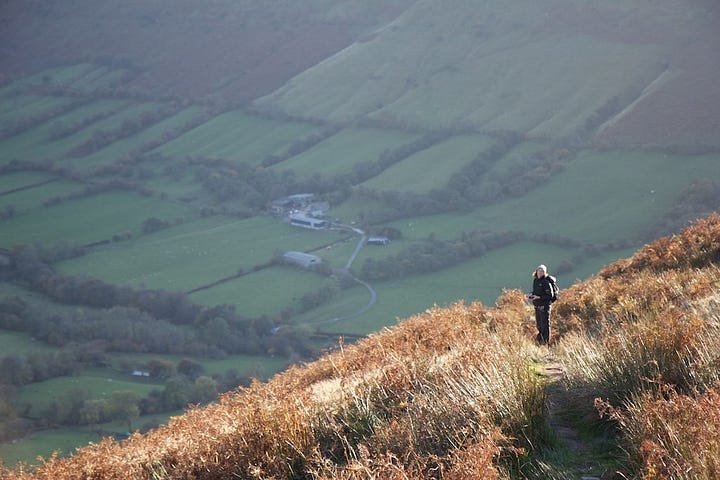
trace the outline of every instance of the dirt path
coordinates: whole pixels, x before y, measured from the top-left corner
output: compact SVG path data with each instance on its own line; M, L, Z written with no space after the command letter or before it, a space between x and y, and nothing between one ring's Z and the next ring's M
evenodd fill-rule
M572 393L565 390L562 381L565 375L565 370L562 364L556 361L551 361L543 365L541 373L547 380L548 425L557 435L563 454L558 456L558 464L553 466L569 479L592 480L620 479L625 477L618 477L606 470L596 458L596 453L593 448L582 436L577 427L577 417L573 420L572 407L569 403Z

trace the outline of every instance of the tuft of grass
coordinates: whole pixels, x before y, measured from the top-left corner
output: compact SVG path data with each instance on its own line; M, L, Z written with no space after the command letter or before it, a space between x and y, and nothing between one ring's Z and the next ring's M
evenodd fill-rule
M681 394L670 388L665 388L660 392L642 392L625 403L624 408L614 408L605 403L600 403L599 407L617 422L624 434L626 447L642 479L710 480L720 478L720 437L716 434L720 429L720 383L701 394L697 391L687 395Z

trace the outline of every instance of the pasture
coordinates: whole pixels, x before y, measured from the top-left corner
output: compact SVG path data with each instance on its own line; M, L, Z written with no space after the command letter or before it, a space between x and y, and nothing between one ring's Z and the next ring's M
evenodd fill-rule
M60 377L19 387L13 401L20 410L26 411L28 417L35 417L49 408L52 402L62 397L73 397L77 391L83 390L89 398L100 399L109 399L114 391L133 391L142 397L147 395L153 390L162 388L161 383L152 383L148 381L133 381L129 373L126 380L120 380L113 375L105 376L83 375L68 377Z
M85 62L69 65L64 65L47 69L35 74L15 80L11 85L14 87L24 87L48 85L59 86L66 86L74 81L84 77L99 69L106 68L90 63Z
M266 315L271 317L276 316L285 308L300 308L303 295L311 294L322 288L330 287L335 283L332 279L287 265L264 269L194 293L189 296L192 301L201 304L211 306L223 304L235 305L237 313L245 317L256 318Z
M417 139L418 135L398 131L356 127L344 129L304 152L272 167L279 171L291 171L300 176L310 176L317 174L330 177L336 175L351 173L354 165L366 162L376 162L383 151L392 149Z
M486 255L440 271L372 284L378 295L376 306L361 316L336 322L327 322L317 325L322 332L366 335L436 305L445 306L461 300L467 303L478 300L487 305L493 305L504 288L526 291L531 288L531 275L534 268L541 263L547 264L553 275L557 275L552 269L561 261L570 259L577 251L533 242L523 241L501 249L489 251ZM369 295L366 289L358 286L344 291L330 302L296 317L299 323L312 323L313 319L332 319L357 310L367 303ZM562 289L595 273L602 266L632 253L633 248L617 252L611 252L588 259L577 265L571 273L558 275L558 280Z
M76 449L86 445L91 442L98 442L103 436L88 431L64 429L45 430L34 432L24 438L8 444L0 444L0 458L6 466L13 466L19 462L23 462L30 465L36 465L40 463L37 457L49 458L56 450L61 457L74 453Z
M0 176L0 195L4 195L18 189L29 187L46 182L55 178L52 174L41 172L34 172L24 171L26 172L8 173Z
M47 123L45 127L39 127L39 132L33 129L23 132L19 136L1 140L0 147L11 156L7 159L22 158L35 160L52 159L57 160L71 156L72 152L87 142L92 140L93 136L102 132L111 132L120 129L124 122L136 120L143 116L156 110L159 105L152 103L140 103L124 104L118 101L111 101L88 107L76 113L72 118L83 118L95 112L105 111L111 114L74 133L54 140L47 140L47 136L55 128L61 127L62 123L57 124ZM58 117L61 123L63 117Z
M328 302L324 303L318 307L293 317L293 324L310 328L325 333L350 333L355 334L362 329L360 323L365 322L367 317L374 317L374 308L364 315L341 321L339 319L358 311L368 304L370 297L368 290L362 286L357 285L341 291L338 295ZM375 330L366 330L361 335L369 333Z
M509 229L555 233L591 243L598 243L622 240L639 241L644 229L652 225L675 204L680 194L694 182L704 179L720 180L719 155L690 156L686 157L648 153L612 152L597 152L587 151L582 153L566 169L521 198L504 201L496 206L480 208L469 217L481 225L493 225L493 229Z
M110 88L123 84L128 70L104 66L97 66L93 70L66 83L68 88L76 92L90 94L100 89L106 88Z
M17 100L3 111L0 111L0 124L9 125L15 123L20 123L31 122L35 119L56 111L64 109L69 107L78 101L76 98L68 97L27 95Z
M36 465L40 463L38 456L48 459L55 451L61 457L74 453L76 449L84 446L92 442L97 443L107 436L113 434L126 435L127 426L125 422L116 421L97 425L102 433L97 433L88 427L76 428L51 429L36 431L21 439L7 444L0 444L0 459L8 466L23 462L29 465ZM182 414L182 412L174 412L171 414L149 415L139 416L133 423L138 426L165 424L174 415Z
M485 3L482 8L444 8L439 4L413 8L395 28L384 30L368 41L356 44L330 59L302 73L276 91L255 101L257 106L312 118L340 121L366 116L381 122L393 121L399 125L430 129L449 128L457 125L470 126L487 131L508 129L529 132L533 138L563 138L580 132L594 112L618 100L628 103L667 68L662 46L655 43L624 42L599 35L583 34L564 25L545 30L539 25L548 12L539 4L525 1L514 4ZM577 24L594 22L584 18L576 20ZM625 7L617 3L612 6L620 11Z
M365 182L361 185L371 189L397 191L403 192L426 193L433 189L444 187L452 175L456 173L463 167L484 151L490 148L494 142L490 137L479 135L464 135L451 138L415 154L392 166L380 175Z
M364 335L431 307L436 304L442 306L461 300L468 302L478 300L487 305L493 305L503 288L519 288L527 291L531 273L536 265L543 262L551 267L575 253L558 247L550 247L532 242L519 242L504 248L490 251L484 256L469 260L459 265L431 273L414 275L405 278L372 283L378 295L376 306L361 316L321 327L322 331L332 333L340 332ZM348 302L358 304L368 300L368 291L363 288L357 287L343 293L343 298L322 306L316 311L308 312L305 317L315 316L324 318L338 305ZM564 283L563 288L576 280L573 276L572 281Z
M183 206L130 192L118 191L108 192L66 201L55 206L34 208L23 214L2 221L0 232L0 245L7 247L22 244L36 244L48 246L60 243L83 245L111 239L113 235L125 232L140 233L143 221L149 217L156 217L173 220L184 217L188 212ZM42 190L33 188L32 192L46 198Z
M280 122L256 116L237 110L216 116L179 137L157 148L152 152L174 158L183 158L189 156L224 159L233 162L241 162L256 166L260 164L267 155L280 153L292 143L314 132L319 127L299 122Z
M258 379L265 380L287 367L287 359L271 356L239 355L229 355L224 358L218 359L195 357L191 359L203 366L203 375L221 375L232 369L236 369L242 374ZM114 352L108 354L108 360L113 371L99 369L95 372L96 376L104 375L111 376L126 375L136 369L143 370L147 363L153 360L162 360L171 362L176 364L184 359L192 358L186 355L177 355L142 353L124 353Z
M619 92L639 92L663 71L663 63L655 47L629 44L615 44L587 36L548 35L531 43L503 32L494 32L496 37L468 54L458 69L446 69L433 76L418 88L373 115L379 116L384 114L406 119L413 124L428 128L452 124L459 119L486 129L518 129L530 132L530 138L558 137L574 133L573 129L580 128L594 111L610 101ZM455 49L462 52L462 37L448 36L440 45L426 47L442 59L438 50ZM586 76L590 69L603 75ZM541 52L554 51L557 55L546 56Z
M152 125L138 133L121 139L89 155L65 163L80 171L89 170L107 165L130 155L145 151L144 146L156 141L164 135L184 126L202 113L202 108L191 106Z
M408 218L389 223L402 232L405 238L423 239L434 233L439 238L458 238L462 232L477 230L505 231L509 230L540 233L551 233L590 243L599 243L623 240L638 241L643 230L655 222L675 204L681 192L694 182L703 179L720 180L720 171L717 166L720 156L713 154L697 156L680 156L646 153L584 151L562 171L520 197L506 199L491 205L481 207L470 213L455 213Z
M241 269L246 270L271 261L274 255L289 250L307 251L339 239L337 232L311 231L290 226L268 217L256 217L240 220L216 216L188 222L128 241L109 246L81 257L60 263L57 267L65 273L91 275L113 283L185 291L194 289L234 275Z
M349 234L346 236L340 236L339 238L340 242L327 245L318 250L314 250L309 253L319 256L333 268L343 268L352 254L360 237L354 236L350 236Z
M57 350L43 342L39 342L35 340L28 335L23 333L4 330L0 330L0 357L5 356L21 356L34 353L46 353ZM5 298L0 298L1 301Z
M47 183L35 186L30 186L26 189L6 194L0 194L0 209L13 205L16 210L16 215L43 207L43 202L54 197L59 197L74 193L81 193L85 186L77 182L60 179L55 179ZM0 175L0 180L5 176Z
M56 116L31 128L9 137L0 140L0 147L3 152L2 160L6 162L14 159L35 159L58 158L64 153L71 150L89 138L92 133L91 129L83 135L78 132L53 140L52 135L66 128L79 124L85 119L90 117L110 115L111 113L120 111L129 105L127 100L97 100L87 104L81 105L61 115Z

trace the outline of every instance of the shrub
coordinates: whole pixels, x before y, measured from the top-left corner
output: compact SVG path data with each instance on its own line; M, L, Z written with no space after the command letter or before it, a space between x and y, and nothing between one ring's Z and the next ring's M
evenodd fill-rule
M664 388L660 395L648 392L633 397L625 406L624 410L612 408L607 404L600 403L600 408L618 423L623 434L629 452L642 479L675 480L708 480L720 478L720 438L717 434L720 429L720 383L703 394L697 392L687 395L683 395L670 388Z

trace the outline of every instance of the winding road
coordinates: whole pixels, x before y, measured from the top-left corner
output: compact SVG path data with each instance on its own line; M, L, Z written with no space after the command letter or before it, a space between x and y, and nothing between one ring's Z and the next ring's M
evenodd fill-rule
M377 300L377 294L370 284L352 275L350 269L357 256L366 242L367 238L366 233L362 230L352 226L340 224L335 224L334 227L352 231L360 237L354 250L342 270L345 273L357 283L363 286L369 291L370 297L368 303L361 308L353 312L340 316L328 319L300 324L306 326L313 326L333 324L343 320L350 319L362 315L371 309L375 304Z

